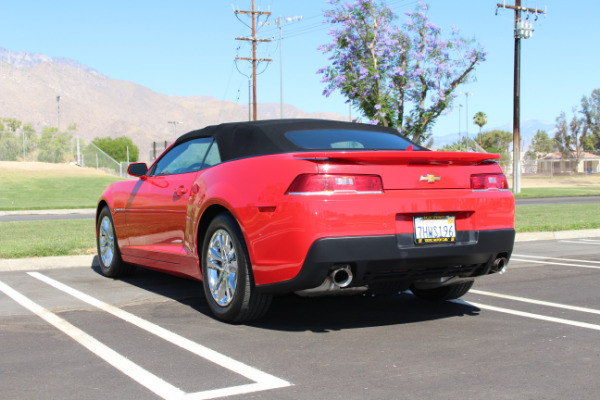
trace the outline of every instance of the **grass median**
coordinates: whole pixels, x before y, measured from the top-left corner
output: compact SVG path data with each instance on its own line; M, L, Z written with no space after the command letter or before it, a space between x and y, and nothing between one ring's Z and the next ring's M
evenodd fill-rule
M58 209L94 208L102 192L109 184L123 179L95 169L85 168L63 164L34 163L0 162L0 211Z
M15 222L0 222L0 259L73 255L92 254L96 253L95 236L95 226L93 218L72 220L25 221Z
M13 258L54 256L67 255L96 254L94 219L76 220L27 221L19 222L0 222L0 258ZM516 207L516 219L515 224L517 232L530 232L593 229L600 228L600 204L571 204L567 205L525 205Z

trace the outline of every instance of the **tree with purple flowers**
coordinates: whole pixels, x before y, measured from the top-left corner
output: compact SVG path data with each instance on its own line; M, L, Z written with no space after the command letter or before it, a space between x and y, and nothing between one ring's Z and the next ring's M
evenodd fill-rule
M340 91L354 107L361 110L371 123L395 128L417 143L423 143L431 136L430 131L437 117L450 107L455 96L454 91L459 85L470 80L476 65L485 60L486 52L472 40L467 40L458 36L458 30L454 28L448 40L442 37L441 28L430 22L427 16L428 6L420 1L415 11L405 13L407 20L401 27L395 24L396 16L386 5L384 0L357 0L352 3L341 0L327 0L333 8L324 12L325 19L332 27L328 33L334 39L329 43L318 48L329 55L330 65L317 71L324 76L322 80L326 85L323 95L328 96L336 90Z

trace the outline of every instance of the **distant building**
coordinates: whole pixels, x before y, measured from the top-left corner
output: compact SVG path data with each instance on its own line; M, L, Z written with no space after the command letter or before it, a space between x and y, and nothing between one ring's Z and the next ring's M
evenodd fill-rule
M590 174L599 172L600 156L585 152L581 153L578 162L573 152L573 157L567 158L561 153L557 152L555 153L551 153L537 160L537 174L548 174L552 175L557 174L573 174L577 173L582 174Z

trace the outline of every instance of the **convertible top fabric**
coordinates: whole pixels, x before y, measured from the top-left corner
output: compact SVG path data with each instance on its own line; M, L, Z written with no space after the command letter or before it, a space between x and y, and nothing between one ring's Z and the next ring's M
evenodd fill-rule
M210 126L184 134L176 140L176 144L200 137L214 137L219 147L222 161L252 156L302 151L307 151L286 138L285 133L292 131L307 130L321 130L326 129L372 131L388 133L396 136L400 136L396 130L380 126L329 120L307 119L280 119L278 120L265 120L246 122L236 122Z

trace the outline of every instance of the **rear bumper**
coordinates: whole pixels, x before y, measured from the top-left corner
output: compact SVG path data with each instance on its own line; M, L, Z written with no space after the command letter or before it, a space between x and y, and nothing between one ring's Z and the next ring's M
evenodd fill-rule
M325 279L334 266L342 264L349 264L355 277L351 286L362 286L377 282L388 281L403 281L409 283L422 279L452 276L470 278L489 274L494 260L499 257L510 258L514 245L515 233L514 229L480 231L458 231L456 243L444 244L415 245L412 234L383 235L379 236L322 238L312 244L300 272L292 280L259 286L256 288L265 293L286 293L318 287Z

